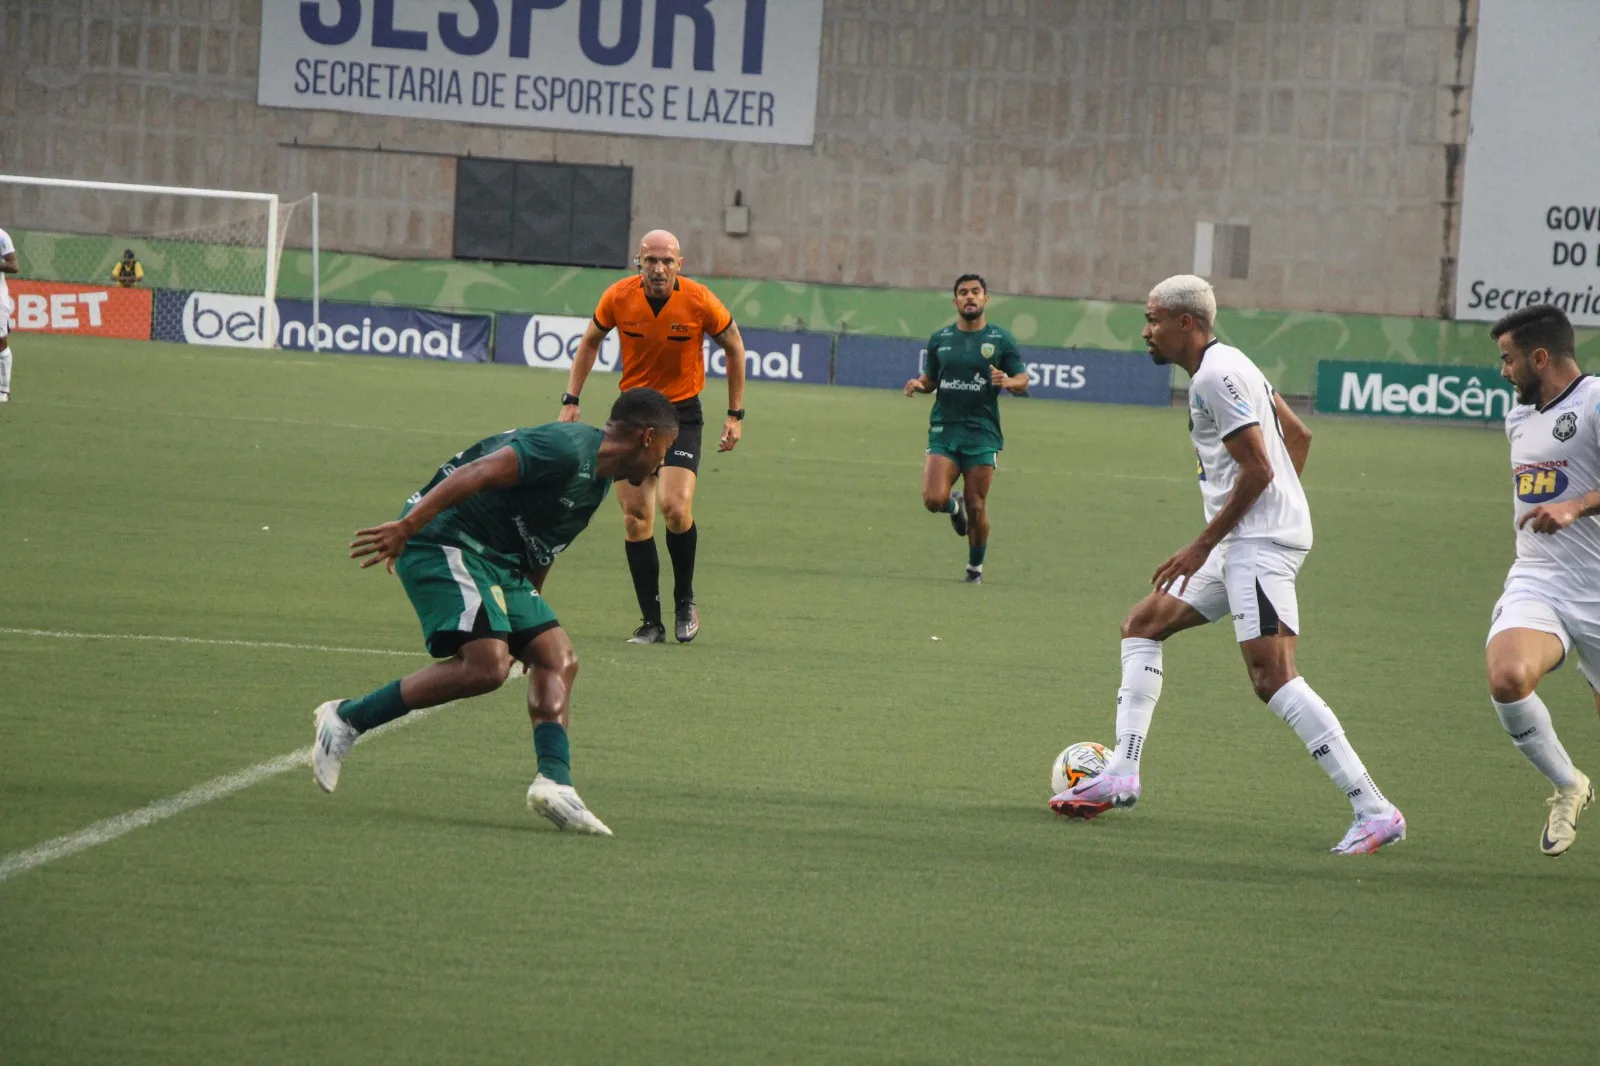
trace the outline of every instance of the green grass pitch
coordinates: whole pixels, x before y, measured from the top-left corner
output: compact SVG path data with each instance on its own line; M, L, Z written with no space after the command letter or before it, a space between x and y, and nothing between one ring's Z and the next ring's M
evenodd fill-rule
M1592 1062L1600 1030L1587 996L1600 949L1600 815L1559 862L1536 851L1547 789L1499 730L1482 681L1481 641L1512 549L1505 441L1493 430L1319 419L1306 480L1318 537L1303 576L1301 666L1411 825L1411 839L1372 858L1332 858L1349 809L1288 730L1252 697L1230 631L1217 626L1172 640L1138 810L1072 824L1047 812L1049 759L1070 741L1111 739L1120 619L1158 564L1202 524L1182 412L1008 400L985 585L963 586L964 544L918 501L927 398L753 382L745 443L704 463L700 488L702 637L692 646L625 647L636 617L612 504L555 567L546 590L583 659L574 702L574 770L584 798L618 833L613 841L563 836L523 809L534 758L519 686L446 710L357 748L331 798L301 768L0 884L0 1062L682 1063L1339 1062ZM19 337L13 403L0 411L0 858L308 744L314 704L374 687L425 662L399 582L346 559L350 532L391 515L447 455L492 431L551 419L564 377L525 369ZM1542 687L1578 765L1600 768L1596 711L1574 668ZM415 653L395 656L251 646L273 642ZM189 645L124 639L166 634L253 643ZM600 417L609 385L597 378L585 415Z

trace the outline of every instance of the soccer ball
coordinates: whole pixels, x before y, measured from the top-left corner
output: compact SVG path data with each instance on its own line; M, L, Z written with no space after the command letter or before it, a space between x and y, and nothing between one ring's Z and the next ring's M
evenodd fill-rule
M1054 795L1063 792L1099 775L1104 772L1110 760L1111 752L1101 744L1093 742L1080 742L1071 745L1058 755L1051 766L1051 782Z

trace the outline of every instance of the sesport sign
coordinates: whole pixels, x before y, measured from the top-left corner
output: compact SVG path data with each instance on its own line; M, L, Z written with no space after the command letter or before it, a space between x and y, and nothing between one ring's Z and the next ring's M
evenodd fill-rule
M1502 419L1516 403L1512 386L1494 369L1371 362L1322 361L1318 363L1315 408L1318 412L1483 421Z
M1565 311L1576 326L1600 327L1600 124L1594 120L1593 102L1600 99L1600 4L1590 0L1480 0L1476 70L1473 79L1455 299L1456 318L1491 321L1524 305L1550 302Z
M592 132L806 145L813 143L824 0L275 0L262 5L257 103L267 106Z

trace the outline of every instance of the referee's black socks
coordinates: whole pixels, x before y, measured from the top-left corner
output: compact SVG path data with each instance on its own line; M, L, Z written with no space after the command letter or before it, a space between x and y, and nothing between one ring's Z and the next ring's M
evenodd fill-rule
M674 573L674 604L681 604L694 598L694 577L697 541L697 526L691 522L690 527L681 533L674 533L669 529L666 533L666 542Z
M628 563L643 622L662 625L662 619L659 592L659 558L655 541L651 538L639 541L624 541ZM670 548L672 535L668 533L668 542Z

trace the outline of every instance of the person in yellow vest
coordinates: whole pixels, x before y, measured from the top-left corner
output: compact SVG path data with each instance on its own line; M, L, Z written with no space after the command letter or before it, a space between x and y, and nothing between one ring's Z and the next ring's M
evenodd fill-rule
M144 273L142 265L137 259L133 250L129 249L124 251L122 259L114 265L111 275L120 287L127 288L133 287L141 283Z

